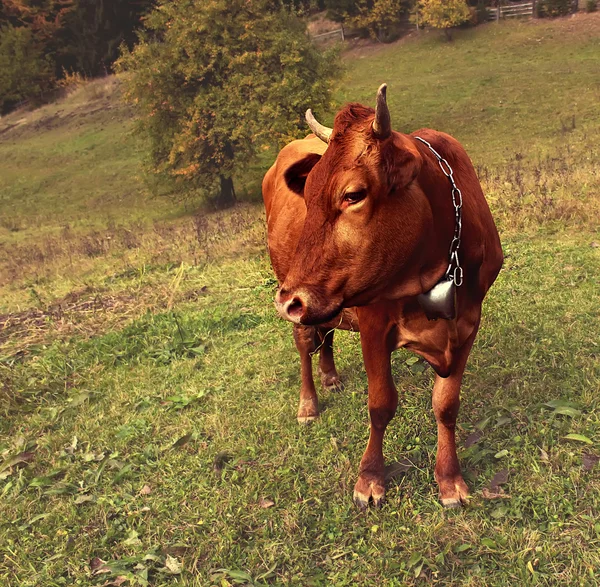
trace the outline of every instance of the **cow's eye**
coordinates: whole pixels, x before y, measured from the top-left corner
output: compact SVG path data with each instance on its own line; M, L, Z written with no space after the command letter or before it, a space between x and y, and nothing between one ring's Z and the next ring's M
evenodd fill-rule
M365 199L367 194L366 190L356 190L358 191L348 192L344 195L344 201L349 205L355 204L360 202Z

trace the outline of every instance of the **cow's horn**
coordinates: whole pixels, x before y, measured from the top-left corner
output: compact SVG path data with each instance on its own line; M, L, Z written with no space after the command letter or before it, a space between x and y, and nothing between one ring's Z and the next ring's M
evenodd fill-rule
M312 131L318 138L327 143L329 142L333 129L327 127L320 124L315 118L313 114L311 109L307 109L305 117L308 125Z
M379 88L377 94L375 115L375 119L372 126L375 136L380 139L384 139L390 136L391 132L392 132L390 115L386 100L386 96L387 84L383 83Z

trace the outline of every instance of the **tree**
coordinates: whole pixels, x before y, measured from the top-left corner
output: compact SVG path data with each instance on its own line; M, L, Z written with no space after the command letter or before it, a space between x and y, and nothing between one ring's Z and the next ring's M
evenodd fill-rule
M20 101L39 95L45 90L49 88L54 78L53 65L51 60L44 56L43 48L35 41L31 29L24 27L17 28L6 24L0 31L0 114L4 113Z
M327 17L332 20L339 22L344 22L349 18L357 16L359 13L360 4L359 0L324 0L324 5L327 12Z
M57 62L61 69L77 71L92 76L104 74L111 69L113 63L119 56L120 44L124 43L131 48L137 38L135 31L141 26L142 16L151 9L154 0L75 0L74 8L66 16L61 35L61 51Z
M358 14L354 17L348 18L348 24L353 27L367 30L370 36L383 42L388 42L397 37L397 30L399 25L404 22L411 6L411 0L362 0L357 3Z
M418 8L420 18L420 22L431 27L443 30L448 40L452 40L452 28L457 26L469 20L470 14L469 9L465 0L420 0Z
M120 69L129 72L126 96L137 106L140 116L138 129L149 139L151 161L154 171L165 176L182 180L181 184L199 188L208 194L219 185L217 204L224 207L236 201L232 175L254 157L259 149L298 134L298 129L306 130L301 116L309 106L322 112L329 107L333 79L340 67L332 54L322 54L310 42L304 25L296 16L273 1L256 0L163 0L147 18L145 31L141 33L138 45L131 51L125 50L119 64Z

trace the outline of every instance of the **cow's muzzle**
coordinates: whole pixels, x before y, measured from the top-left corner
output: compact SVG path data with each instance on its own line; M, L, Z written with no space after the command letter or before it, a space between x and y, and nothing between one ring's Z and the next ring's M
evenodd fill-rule
M277 292L275 299L275 305L281 317L294 323L306 325L315 325L327 322L337 315L341 309L341 304L329 302L324 302L304 289L297 289L293 291L288 290L282 286Z

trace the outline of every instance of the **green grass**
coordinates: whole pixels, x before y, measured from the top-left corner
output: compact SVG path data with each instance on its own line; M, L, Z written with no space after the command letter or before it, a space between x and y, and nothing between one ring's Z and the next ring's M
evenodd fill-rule
M598 18L579 15L573 20L502 23L461 31L451 43L441 42L438 31L428 32L419 37L374 51L372 55L354 56L348 65L347 80L340 95L342 101L357 101L374 106L376 86L384 81L388 83L388 99L394 127L407 133L426 126L450 133L461 141L477 165L496 164L514 160L515 152L530 160L551 153L565 143L565 132L573 130L598 136L598 99L600 88L598 77Z
M408 131L426 124L452 132L470 148L500 227L507 262L485 303L483 324L467 367L459 419L460 459L474 499L464 510L448 511L439 506L433 473L436 439L430 400L433 371L405 351L394 354L393 373L402 401L384 442L387 463L412 463L391 477L383 509L359 513L351 499L359 461L367 439L366 381L357 334L337 333L334 348L345 391L321 393L322 417L310 427L298 427L295 417L300 382L298 360L289 325L277 319L272 303L275 284L265 251L264 218L255 204L204 219L179 218L182 208L153 205L140 180L140 153L129 135L129 115L118 107L89 114L96 99L53 106L76 115L61 118L54 129L0 134L3 208L10 205L19 226L0 234L9 279L0 283L0 338L0 586L111 585L413 585L594 585L600 583L599 391L600 387L600 255L597 204L600 186L596 165L600 123L591 110L572 130L559 126L574 104L586 109L599 88L593 74L599 67L600 20L579 16L574 20L483 27L461 33L451 46L427 36L349 58L343 96L371 103L378 81L389 81L393 120L404 120ZM521 97L513 105L478 115L477 106L501 95ZM505 472L504 497L489 499L488 487L495 474ZM556 83L563 66L569 83ZM74 236L61 226L72 223Z
M106 229L107 224L129 224L173 217L182 213L181 207L152 196L145 182L141 166L143 158L142 146L132 135L133 126L132 113L119 102L119 89L113 79L107 82L99 80L77 90L57 104L51 104L35 112L12 115L0 128L6 128L18 121L26 121L5 132L5 138L0 138L0 206L3 212L0 224L0 239L8 244L38 241L42 237L59 233L67 227L77 232L88 232L97 228Z

